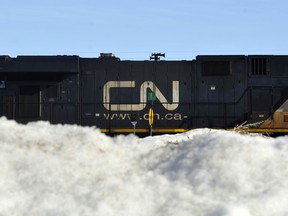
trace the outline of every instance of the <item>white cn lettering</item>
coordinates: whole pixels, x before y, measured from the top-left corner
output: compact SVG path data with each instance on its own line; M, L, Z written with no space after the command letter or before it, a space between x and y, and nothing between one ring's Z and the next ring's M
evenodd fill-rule
M138 111L142 110L146 107L147 101L147 88L148 88L155 93L155 95L162 104L164 108L170 111L174 110L178 107L179 103L179 81L173 81L172 84L172 103L169 103L158 88L154 83L150 81L144 81L140 87L140 103L138 104L110 104L110 89L113 88L134 88L135 86L135 81L109 81L104 85L103 92L103 103L104 107L108 110L115 111Z

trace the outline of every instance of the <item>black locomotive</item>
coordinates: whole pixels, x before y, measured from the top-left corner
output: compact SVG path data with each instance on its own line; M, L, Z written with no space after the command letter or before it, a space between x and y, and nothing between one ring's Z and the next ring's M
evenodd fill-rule
M40 120L49 121L54 124L77 124L85 126L95 126L105 133L128 133L133 132L135 126L136 133L147 133L151 130L155 133L167 133L182 132L190 129L207 127L229 129L246 122L251 126L249 130L257 132L288 132L288 56L260 55L233 55L197 56L195 60L171 61L160 60L161 55L154 54L151 61L122 61L111 54L101 54L100 58L82 58L78 56L19 56L14 58L7 56L0 56L0 115L21 123Z

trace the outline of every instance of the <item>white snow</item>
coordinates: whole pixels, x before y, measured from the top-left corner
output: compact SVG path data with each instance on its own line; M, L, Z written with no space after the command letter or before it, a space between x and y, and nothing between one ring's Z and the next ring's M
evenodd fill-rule
M24 125L9 121L2 117L0 123L0 216L97 216L204 216L288 216L288 137L268 138L257 136L241 135L236 133L219 130L201 129L193 130L183 134L154 136L141 139L132 135L112 138L100 133L98 129L71 125L51 125L46 122L37 122Z

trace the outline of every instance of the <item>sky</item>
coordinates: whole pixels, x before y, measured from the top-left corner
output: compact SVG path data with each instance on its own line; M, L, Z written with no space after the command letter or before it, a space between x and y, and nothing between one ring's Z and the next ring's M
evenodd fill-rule
M288 51L288 29L286 25L288 18L287 8L288 4L287 0L155 0L109 0L105 1L95 0L8 0L0 0L1 5L0 22L1 33L0 38L0 55L9 55L13 57L20 55L78 55L82 57L98 57L100 53L113 53L121 59L136 60L147 60L153 52L166 53L166 60L186 60L193 59L198 55L224 55L228 54L245 55L253 54L286 55Z
M92 127L82 127L74 125L51 125L47 122L34 122L27 125L22 125L2 117L0 121L0 215L25 216L72 216L176 216L287 216L288 210L288 165L288 144L288 137L282 137L274 138L251 135L243 135L230 131L206 129L196 129L182 134L153 136L139 138L133 135L109 137Z

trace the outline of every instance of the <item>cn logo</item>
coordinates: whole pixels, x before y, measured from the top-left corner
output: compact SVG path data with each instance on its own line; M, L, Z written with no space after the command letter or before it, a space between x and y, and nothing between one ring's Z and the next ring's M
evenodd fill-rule
M169 103L162 93L155 84L151 81L144 81L140 87L140 103L138 104L110 104L110 89L113 88L135 88L135 81L109 81L104 85L103 92L103 103L104 107L108 110L115 111L139 111L144 110L147 104L147 89L149 89L155 93L155 95L160 102L166 110L171 111L175 110L178 107L179 103L179 81L172 81L172 103Z

